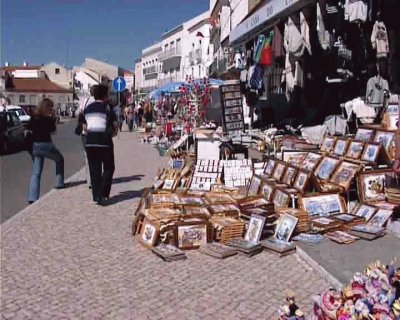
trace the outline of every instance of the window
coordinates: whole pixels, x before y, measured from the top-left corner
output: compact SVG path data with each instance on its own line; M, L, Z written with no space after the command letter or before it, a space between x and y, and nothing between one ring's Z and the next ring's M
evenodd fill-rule
M191 70L192 76L193 78L194 76L194 70L193 66Z
M199 77L201 77L201 66L198 66L199 73Z
M25 103L26 102L25 95L20 95L19 98L19 103Z
M60 69L59 68L55 68L55 74L60 74Z
M30 95L30 104L32 105L36 105L37 103L37 99L36 95Z

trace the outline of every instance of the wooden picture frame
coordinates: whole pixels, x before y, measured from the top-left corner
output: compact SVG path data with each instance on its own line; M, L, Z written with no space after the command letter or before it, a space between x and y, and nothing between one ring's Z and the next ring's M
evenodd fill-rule
M267 165L265 167L264 174L268 176L271 176L274 171L276 163L277 160L273 159L269 159Z
M366 219L364 220L369 221L372 217L378 210L378 208L370 205L364 204L361 203L353 209L352 214L360 217Z
M385 114L386 122L385 128L388 130L396 130L398 129L399 119L399 114Z
M367 143L372 141L374 134L375 130L370 128L358 128L354 139L356 141L362 142L366 142Z
M337 156L343 156L345 155L347 150L350 143L349 139L343 138L337 138L336 141L335 145L333 149L333 154Z
M154 247L157 242L160 230L159 231L160 227L159 224L154 221L145 218L142 222L139 223L142 224L138 226L138 232L136 238L141 244L147 248L151 248Z
M257 195L258 193L259 195L260 188L262 183L262 179L258 176L254 174L247 190L247 195L248 197Z
M281 180L282 182L283 183L289 186L292 186L293 182L296 177L298 170L295 166L288 165L286 168L286 170Z
M262 234L263 231L266 218L262 216L254 214L252 214L246 231L244 239L251 242L258 243Z
M389 152L390 149L395 138L395 134L397 134L393 131L391 131L380 129L376 131L374 136L373 138L373 142L378 143L379 143L383 146L385 150Z
M363 151L365 142L359 141L351 141L349 145L348 149L345 155L346 158L356 159L360 159L361 156Z
M273 201L275 208L280 207L288 207L290 203L291 199L291 197L290 193L286 192L285 191L285 190L280 188L276 188L273 197Z
M208 224L205 220L197 219L192 219L192 221L180 222L175 225L175 240L176 246L180 249L198 249L202 245L208 243L209 234L208 233Z
M374 164L377 163L379 155L380 155L381 151L382 145L377 143L367 143L361 156L361 161L363 161Z
M341 161L340 159L328 156L325 156L320 162L315 170L314 175L318 178L322 180L329 180L333 173L336 169L340 163Z
M310 172L312 172L317 166L322 159L323 157L323 155L317 153L309 152L306 156L302 164L301 169Z
M342 187L346 190L350 189L350 185L352 180L361 169L361 165L353 163L346 161L342 161L335 171L332 176L330 180L333 183Z
M273 177L275 181L280 182L282 178L286 168L286 163L281 161L277 161L272 175L272 179Z
M295 179L293 182L293 188L297 189L300 193L302 193L308 188L310 180L310 175L308 172L301 170L299 170Z
M282 161L286 162L288 164L296 167L299 168L301 167L302 163L306 157L309 152L308 151L288 150L282 150Z
M362 202L371 202L382 201L386 200L385 188L386 180L386 175L394 171L388 169L386 170L379 170L360 173L357 178L357 182L359 197Z
M393 210L379 209L378 210L373 217L369 220L368 225L378 227L384 227L384 226L392 215L393 214Z
M295 229L299 219L291 215L285 213L280 216L276 229L275 228L274 238L280 240L288 242L290 239Z
M324 194L316 193L318 194L299 195L299 200L300 208L305 211L311 216L327 217L336 214L343 213L347 212L346 204L344 198L340 194L336 193L330 193Z
M333 149L335 142L336 138L333 136L326 135L323 139L321 144L320 149L322 152L326 152L329 153L334 150Z
M266 200L268 201L272 201L274 192L275 190L275 183L264 182L262 186L261 187L261 193Z

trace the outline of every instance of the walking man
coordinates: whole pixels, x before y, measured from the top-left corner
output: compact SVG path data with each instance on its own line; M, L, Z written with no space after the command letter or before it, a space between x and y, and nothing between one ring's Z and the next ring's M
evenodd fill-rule
M107 103L108 99L108 87L103 85L97 85L93 87L93 94L95 101L87 106L84 110L83 129L87 133L85 146L88 159L92 189L93 201L100 205L105 205L105 201L109 198L111 189L113 173L115 169L113 143L112 138L117 134L118 124L115 114Z

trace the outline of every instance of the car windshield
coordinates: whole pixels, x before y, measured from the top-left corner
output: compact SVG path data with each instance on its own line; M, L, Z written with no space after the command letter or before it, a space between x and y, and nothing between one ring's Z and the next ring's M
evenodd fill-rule
M16 110L12 110L19 116L23 116L26 115L25 111L22 109L14 109Z

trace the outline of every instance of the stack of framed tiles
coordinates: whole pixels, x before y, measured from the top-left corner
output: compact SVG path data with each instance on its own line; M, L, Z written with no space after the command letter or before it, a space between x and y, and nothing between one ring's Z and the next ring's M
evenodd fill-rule
M220 86L220 90L221 102L223 109L223 123L225 131L228 135L235 135L239 134L244 131L244 120L242 99L242 95L240 89L240 85L238 81L227 81L226 84Z

